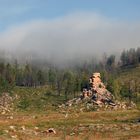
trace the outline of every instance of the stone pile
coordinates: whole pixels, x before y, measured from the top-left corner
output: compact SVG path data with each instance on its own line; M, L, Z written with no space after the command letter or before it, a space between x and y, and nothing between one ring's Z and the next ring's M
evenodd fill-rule
M97 110L101 109L104 110L111 110L124 109L128 109L135 108L136 106L133 102L128 104L127 102L120 102L116 100L115 99L113 95L106 89L106 87L103 82L102 82L100 73L92 73L94 74L90 77L89 82L90 88L88 89L84 88L82 93L80 97L70 100L66 103L66 107L67 106L77 105L80 106L80 104L86 104L86 108L95 108ZM64 104L59 107L65 107L65 105Z
M12 108L12 104L13 100L11 96L10 97L9 93L2 93L2 95L0 97L0 114L4 114L3 115L11 112Z
M111 105L115 105L113 101L113 97L111 93L107 90L105 86L101 80L101 76L100 73L93 73L93 74L90 78L89 80L90 88L89 90L85 89L83 89L83 98L87 98L87 97L91 98L94 102L95 103L101 106L101 105L106 103Z

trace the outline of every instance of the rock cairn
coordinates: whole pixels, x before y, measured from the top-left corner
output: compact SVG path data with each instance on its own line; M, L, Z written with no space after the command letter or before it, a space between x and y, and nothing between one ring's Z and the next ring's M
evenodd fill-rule
M106 103L111 105L115 105L115 103L113 101L113 97L111 93L107 90L105 85L104 84L101 80L101 76L100 73L92 73L94 74L90 77L89 81L90 87L89 91L88 89L83 89L83 93L82 97L85 98L91 98L94 102L95 103L99 105L105 104Z
M106 87L103 82L102 82L100 73L93 73L89 80L89 85L90 85L89 89L84 88L82 93L80 97L76 98L73 99L68 101L67 103L60 106L61 108L67 106L78 105L83 111L85 108L85 107L92 110L110 110L125 109L129 109L136 108L136 105L132 102L128 104L128 102L122 102L115 100L114 96L106 89Z

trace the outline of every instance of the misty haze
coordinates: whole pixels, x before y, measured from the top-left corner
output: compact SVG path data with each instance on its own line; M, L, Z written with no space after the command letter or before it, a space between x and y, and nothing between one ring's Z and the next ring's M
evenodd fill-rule
M9 54L12 57L16 59L21 57L23 59L42 59L58 63L63 63L69 61L74 61L78 58L79 59L85 59L95 57L101 57L103 53L112 54L118 54L125 49L128 49L134 47L138 47L140 42L139 40L140 32L140 27L139 22L125 21L120 20L106 17L100 14L92 12L75 12L75 13L64 15L66 16L60 16L56 18L46 20L42 20L36 21L38 20L27 21L26 23L22 23L16 26L12 25L5 30L1 32L0 37L0 47L4 52Z

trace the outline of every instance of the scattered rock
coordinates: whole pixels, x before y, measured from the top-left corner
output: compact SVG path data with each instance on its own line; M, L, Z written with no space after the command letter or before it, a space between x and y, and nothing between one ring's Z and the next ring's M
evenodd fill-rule
M26 130L25 126L21 126L21 130L25 131Z
M9 94L10 93L2 93L2 95L0 97L0 113L3 115L10 113L12 111L12 107L13 103L12 105L13 99Z
M37 119L39 117L35 116L32 116L33 119Z
M7 119L9 119L13 120L14 119L13 116L8 116Z
M9 131L12 132L16 132L16 127L14 126L9 126Z
M8 127L12 130L15 130L15 126L10 126Z
M34 127L35 130L39 130L39 127Z
M45 132L50 133L56 134L56 132L54 128L50 128Z
M73 132L69 134L71 135L69 136L72 136L76 134Z
M10 137L16 139L17 137L17 135L13 135Z

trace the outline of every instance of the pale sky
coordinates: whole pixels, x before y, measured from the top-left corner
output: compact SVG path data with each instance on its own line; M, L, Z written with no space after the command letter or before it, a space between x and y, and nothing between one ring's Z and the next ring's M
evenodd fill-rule
M77 57L81 57L93 56L99 54L99 55L105 52L110 53L118 53L124 49L133 48L140 46L140 0L0 0L0 49L4 50L13 54L13 53L20 56L24 55L33 56L33 55L39 58L61 61L73 59Z

